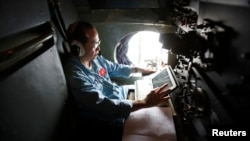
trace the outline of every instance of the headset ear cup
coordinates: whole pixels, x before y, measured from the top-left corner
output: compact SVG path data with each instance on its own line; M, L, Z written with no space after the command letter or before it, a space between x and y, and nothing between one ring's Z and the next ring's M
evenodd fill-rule
M76 55L77 56L84 56L85 55L85 51L84 48L80 48L80 47L76 45L72 45L74 46L71 46L71 50L72 54Z
M80 48L79 46L79 56L84 56L85 55L85 51L84 48Z
M78 45L74 45L72 46L71 47L71 53L77 56L79 56L80 51L80 47L76 46Z

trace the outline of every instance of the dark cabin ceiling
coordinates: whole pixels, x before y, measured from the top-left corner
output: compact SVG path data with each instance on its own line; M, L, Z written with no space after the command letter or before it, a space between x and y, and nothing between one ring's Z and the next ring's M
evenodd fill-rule
M144 8L162 8L168 6L166 5L171 5L174 3L183 4L185 5L191 2L197 2L197 0L73 0L75 4L79 7L87 7L91 9L125 9ZM250 1L248 0L237 0L233 1L223 0L199 0L202 2L214 3L221 4L238 6L249 7L250 3Z
M142 8L160 8L165 6L166 4L166 0L74 0L75 4L78 6L88 7L91 9L125 9Z

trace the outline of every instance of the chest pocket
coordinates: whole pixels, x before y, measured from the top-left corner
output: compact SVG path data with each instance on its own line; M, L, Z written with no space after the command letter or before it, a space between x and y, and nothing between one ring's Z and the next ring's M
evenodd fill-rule
M111 96L117 96L119 94L119 90L118 86L117 86L112 83L108 81L103 81L103 91L106 93L107 97L108 95Z
M104 77L98 76L96 73L92 78L94 87L96 87L96 89L100 90L106 93L115 93L113 92L117 93L115 92L119 93L118 88L118 86L114 85L114 84Z
M92 76L91 77L93 86L97 89L101 91L103 90L103 87L102 80L97 77L94 75Z

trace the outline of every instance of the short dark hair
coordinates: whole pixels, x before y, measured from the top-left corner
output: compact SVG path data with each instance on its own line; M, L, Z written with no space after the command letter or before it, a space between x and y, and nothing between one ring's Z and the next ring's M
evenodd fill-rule
M87 43L88 42L88 38L86 34L86 30L95 28L91 23L83 21L77 21L77 22L70 24L70 25L67 30L68 37L71 43L74 40L80 41L83 45Z
M95 28L91 23L83 21L77 21L77 22L70 24L67 30L67 36L69 41L67 41L71 44L72 41L75 40L79 41L84 45L88 42L88 38L86 34L86 30ZM71 46L70 44L70 48L72 53L73 54L77 56L79 55L79 51L80 51L79 47L75 46L77 45Z

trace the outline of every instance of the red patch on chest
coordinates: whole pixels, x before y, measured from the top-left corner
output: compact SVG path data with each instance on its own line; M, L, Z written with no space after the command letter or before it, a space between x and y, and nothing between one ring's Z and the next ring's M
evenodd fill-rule
M104 77L106 73L107 73L105 68L101 68L99 72L99 75L103 77Z

